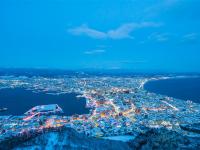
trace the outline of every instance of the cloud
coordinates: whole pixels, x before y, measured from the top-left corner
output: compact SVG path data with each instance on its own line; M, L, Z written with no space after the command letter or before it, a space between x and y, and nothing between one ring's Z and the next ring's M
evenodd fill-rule
M150 18L148 17L153 17L158 15L162 12L167 12L165 11L170 9L181 1L182 0L160 0L160 1L156 3L154 1L149 7L145 8L144 8L143 12L145 15L145 17Z
M115 29L111 29L106 32L96 30L96 29L89 28L88 26L84 25L70 29L67 31L73 35L78 36L86 36L91 38L100 39L116 39L135 38L131 36L131 33L135 30L148 27L158 27L162 24L158 23L150 22L143 22L141 23L129 23L123 24L117 28Z
M196 33L188 33L190 34L186 34L183 36L181 41L185 43L197 43L198 41L198 34Z
M148 38L138 42L140 43L138 44L143 44L151 42L166 42L170 40L169 38L171 38L172 34L170 33L161 33L156 32L152 33L148 36L146 37Z
M191 34L187 34L183 36L183 39L186 40L196 40L197 38L197 33L189 33Z
M163 42L168 41L169 37L168 38L169 34L167 33L153 33L147 38L150 40L156 41L159 42Z
M106 52L106 50L102 49L99 49L95 50L85 51L84 54L89 55L97 54L101 54Z
M142 23L132 23L124 24L118 28L114 30L111 30L107 32L107 36L113 39L118 39L129 38L133 38L130 34L135 30L142 28L151 27L157 27L161 25L156 23L150 22L144 22Z
M139 42L139 44L144 44L148 42L169 42L167 41L172 42L172 41L177 42L181 42L181 44L185 43L186 44L192 44L199 43L199 39L198 38L199 34L197 33L191 33L183 35L176 34L172 33L163 33L155 32L151 34L146 38L148 39Z
M82 26L71 29L68 30L68 32L74 35L83 35L93 38L101 39L106 37L106 34L102 32L98 31L94 29L92 29L86 26L87 25L82 25Z

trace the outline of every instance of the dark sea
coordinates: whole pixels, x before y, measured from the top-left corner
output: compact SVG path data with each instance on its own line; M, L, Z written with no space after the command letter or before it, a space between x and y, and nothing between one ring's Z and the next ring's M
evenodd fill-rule
M44 93L35 93L31 91L21 88L17 88L13 89L1 89L0 92L0 108L4 108L2 107L8 108L8 110L4 112L0 112L0 115L22 115L27 111L33 107L38 105L57 104L63 109L65 115L69 116L75 114L85 114L89 113L89 109L85 108L86 104L86 99L84 98L76 98L77 94L75 93L56 95L52 95Z
M165 95L176 98L184 100L192 100L193 102L200 103L200 77L196 78L178 78L162 80L158 80L147 82L144 86L145 90L159 94Z

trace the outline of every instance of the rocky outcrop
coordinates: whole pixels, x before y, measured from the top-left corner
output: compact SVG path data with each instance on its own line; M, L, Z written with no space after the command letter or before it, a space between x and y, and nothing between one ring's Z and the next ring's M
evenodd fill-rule
M185 130L186 131L200 134L200 123L197 123L193 124L184 124L180 125L181 129Z
M77 133L76 131L70 128L68 128L62 131L52 132L51 132L43 134L37 137L19 145L16 149L52 149L61 150L65 149L70 150L103 150L114 150L118 149L125 150L129 150L131 149L129 145L127 143L119 141L115 141L107 140L99 138L90 138L85 136L85 135Z
M83 134L78 133L74 130L70 128L65 128L59 131L53 131L42 134L30 139L26 139L26 141L20 140L18 142L8 141L0 144L0 149L12 149L10 148L19 149L39 149L37 150L44 149L53 149L60 150L64 149L73 150L81 150L79 149L86 150L130 150L134 149L139 150L147 150L151 149L166 150L171 149L169 150L184 149L200 149L200 140L199 136L195 137L190 137L181 135L176 132L167 130L163 128L159 129L149 129L146 133L142 133L138 135L135 139L127 142L108 140L100 138L94 138L88 137Z
M146 134L141 134L134 139L136 140L129 142L129 143L133 149L142 150L147 150L151 149L156 150L167 150L186 149L200 149L200 137L190 137L181 135L176 132L167 130L163 128L159 129L152 129L145 133Z

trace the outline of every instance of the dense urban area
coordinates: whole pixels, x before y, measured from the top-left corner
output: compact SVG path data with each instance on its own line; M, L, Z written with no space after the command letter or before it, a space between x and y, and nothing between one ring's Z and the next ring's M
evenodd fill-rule
M89 114L85 114L79 115L75 114L71 116L62 115L63 112L62 107L55 104L37 106L26 112L20 116L15 116L11 115L7 116L0 116L0 143L3 141L15 138L24 137L29 137L53 130L58 130L64 127L71 128L78 132L83 134L88 137L91 137L107 139L115 139L125 141L134 139L139 134L144 133L153 128L165 128L185 136L199 137L200 128L192 128L190 125L198 124L200 119L200 105L191 101L185 101L161 95L148 92L143 87L145 83L151 80L156 80L164 77L113 77L65 77L50 78L44 77L26 77L2 76L0 79L0 89L11 88L24 88L36 92L43 92L56 95L68 93L78 93L77 100L82 100L78 97L82 97L86 98L86 107L90 109Z

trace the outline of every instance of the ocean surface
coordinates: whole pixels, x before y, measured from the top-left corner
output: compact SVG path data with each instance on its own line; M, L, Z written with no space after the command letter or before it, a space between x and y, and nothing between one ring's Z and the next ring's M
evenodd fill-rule
M145 90L159 94L165 95L176 98L184 100L192 100L193 102L200 103L200 77L196 78L176 78L172 79L160 80L150 81L145 84L144 87Z
M86 104L86 99L84 98L76 98L77 94L75 93L57 95L53 95L42 93L35 93L31 91L21 88L16 88L14 89L1 89L0 92L0 108L4 108L2 107L8 108L8 110L4 112L0 112L0 115L22 115L27 111L33 107L39 105L54 104L58 104L63 110L65 115L69 116L75 114L85 114L89 113L89 109L85 108Z

